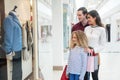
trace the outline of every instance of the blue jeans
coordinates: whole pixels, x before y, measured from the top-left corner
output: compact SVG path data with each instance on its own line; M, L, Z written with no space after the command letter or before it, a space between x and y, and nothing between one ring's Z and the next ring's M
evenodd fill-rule
M70 72L69 76L69 80L79 80L79 76L81 75L75 74L71 74Z
M12 76L12 80L22 80L22 68L21 55L21 51L17 51L19 52L15 52L15 56L13 58L13 67Z

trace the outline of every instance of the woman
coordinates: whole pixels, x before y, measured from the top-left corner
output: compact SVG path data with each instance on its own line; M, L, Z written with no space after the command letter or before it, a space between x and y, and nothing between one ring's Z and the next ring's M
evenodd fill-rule
M99 56L99 54L103 49L105 45L106 41L106 36L105 27L104 29L102 22L101 24L101 19L97 11L95 10L91 10L93 11L88 12L87 16L88 24L91 26L87 26L85 29L85 33L88 39L88 45L93 48L97 56L98 55ZM99 67L98 69L93 72L92 71L92 76L93 80L98 80L98 75ZM91 73L87 72L86 73L84 80L89 80L90 78L90 74ZM98 68L100 64L100 63L101 62L98 62ZM98 58L99 60L98 61L100 61L99 57Z

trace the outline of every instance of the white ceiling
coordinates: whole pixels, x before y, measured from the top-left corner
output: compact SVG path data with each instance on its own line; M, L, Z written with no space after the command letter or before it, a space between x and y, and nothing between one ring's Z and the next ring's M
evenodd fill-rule
M76 0L77 9L78 8L84 6L89 10L94 9L96 9L97 8L100 3L101 5L101 2L105 1L103 0Z
M84 6L89 10L87 11L95 9L98 10L99 14L103 17L108 16L112 15L113 13L118 12L120 11L120 0L76 0L76 4L77 8L82 7L80 6ZM110 14L110 15L109 15L109 14Z

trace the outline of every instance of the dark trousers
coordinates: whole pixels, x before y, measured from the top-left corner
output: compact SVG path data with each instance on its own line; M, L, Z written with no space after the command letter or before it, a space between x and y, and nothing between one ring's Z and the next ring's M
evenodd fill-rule
M99 80L98 77L99 67L98 65L98 70L96 70L93 72L91 72L93 80ZM84 79L85 80L90 80L90 72L86 72Z
M13 67L12 76L12 80L22 80L22 68L21 55L21 51L17 51L19 52L15 52L15 56L13 58Z
M0 80L7 80L7 63L6 59L0 59Z

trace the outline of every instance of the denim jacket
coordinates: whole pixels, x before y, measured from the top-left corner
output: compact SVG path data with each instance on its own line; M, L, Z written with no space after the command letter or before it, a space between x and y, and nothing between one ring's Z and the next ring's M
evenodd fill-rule
M21 51L22 47L22 32L20 23L17 17L14 13L10 12L9 14L5 19L3 24L4 34L4 39L3 48L7 54L13 51L17 52L15 51Z

